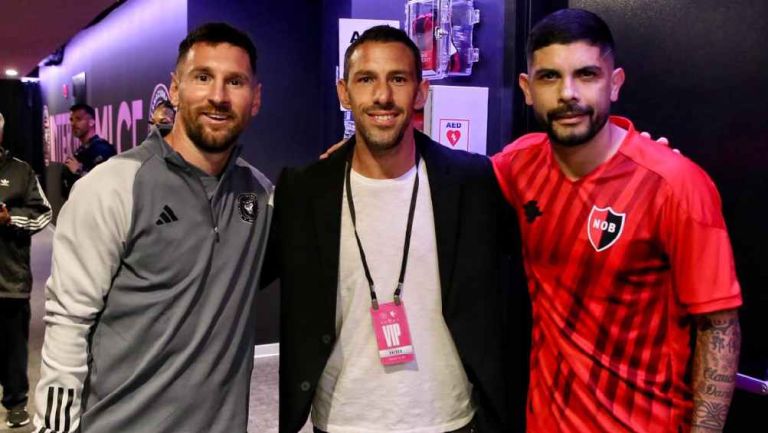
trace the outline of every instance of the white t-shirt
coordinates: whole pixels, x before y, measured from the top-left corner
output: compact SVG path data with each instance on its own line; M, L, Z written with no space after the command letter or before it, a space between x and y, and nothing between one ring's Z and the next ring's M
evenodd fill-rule
M461 428L470 422L474 415L474 408L470 398L472 388L467 378L451 336L443 318L433 211L426 169L423 161L419 166L419 188L414 217L408 264L401 296L409 323L415 357L413 362L391 366L381 365L369 310L371 303L368 286L354 234L345 191L342 206L339 277L336 323L337 341L318 384L312 407L312 421L315 426L330 433L441 433ZM369 179L351 171L351 186L357 218L357 228L376 288L379 303L392 302L400 271L412 187L416 171L415 167L401 177L394 179Z

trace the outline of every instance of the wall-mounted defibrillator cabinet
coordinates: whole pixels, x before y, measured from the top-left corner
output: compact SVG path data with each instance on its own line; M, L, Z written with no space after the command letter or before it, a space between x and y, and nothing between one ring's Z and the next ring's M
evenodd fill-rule
M420 49L423 73L424 78L434 80L452 76L471 76L473 64L479 59L479 49L473 46L473 26L479 22L479 11L473 8L473 0L408 0L406 4L406 31ZM482 154L486 153L488 107L488 87L431 85L424 112L415 114L414 125L435 140L447 147ZM388 25L399 28L399 22L386 20L343 19L339 20L339 68L336 76L337 80L343 76L344 53L349 45L367 29L376 25ZM355 134L355 124L352 112L343 109L344 119L345 139Z
M474 25L478 23L480 17L479 10L474 8L473 0L408 0L406 4L406 31L419 48L421 52L423 75L426 79L435 80L451 76L471 76L473 63L479 61L479 49L473 46L473 35Z

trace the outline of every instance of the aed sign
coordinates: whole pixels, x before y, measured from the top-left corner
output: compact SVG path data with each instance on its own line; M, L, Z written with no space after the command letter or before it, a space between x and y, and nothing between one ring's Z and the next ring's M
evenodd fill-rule
M486 154L488 96L488 88L483 87L432 85L429 88L424 114L424 131L434 140L451 149L467 151L479 154Z
M448 147L469 151L470 135L470 119L440 119L439 123L440 125L440 143Z

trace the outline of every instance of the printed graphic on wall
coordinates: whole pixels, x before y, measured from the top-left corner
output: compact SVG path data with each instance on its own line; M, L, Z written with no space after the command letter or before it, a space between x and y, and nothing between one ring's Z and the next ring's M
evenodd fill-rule
M440 130L441 142L449 145L453 148L469 151L470 135L470 131L469 127L470 123L470 119L440 119Z
M170 100L169 91L165 84L159 83L154 87L150 100L149 109L147 115L147 119L151 118L153 113L157 107L161 102Z
M52 136L51 127L51 120L49 117L48 105L43 105L42 115L43 133L43 152L44 164L47 168L51 161Z
M40 82L44 104L47 108L47 116L43 121L46 162L63 162L81 143L73 136L69 122L69 108L76 102L85 102L95 109L96 134L113 144L118 152L134 148L147 137L149 112L160 99L168 97L167 84L174 69L178 44L187 34L187 2L183 0L168 0L164 2L149 0L133 0L118 7L97 23L81 31L68 42L60 66L40 66Z

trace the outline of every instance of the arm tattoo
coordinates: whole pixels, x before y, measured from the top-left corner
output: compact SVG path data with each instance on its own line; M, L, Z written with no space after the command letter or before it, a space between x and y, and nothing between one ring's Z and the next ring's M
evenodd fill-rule
M734 309L701 316L697 318L697 329L693 377L694 409L691 433L706 432L721 432L725 425L729 407L734 390L741 342L741 333L737 313Z

